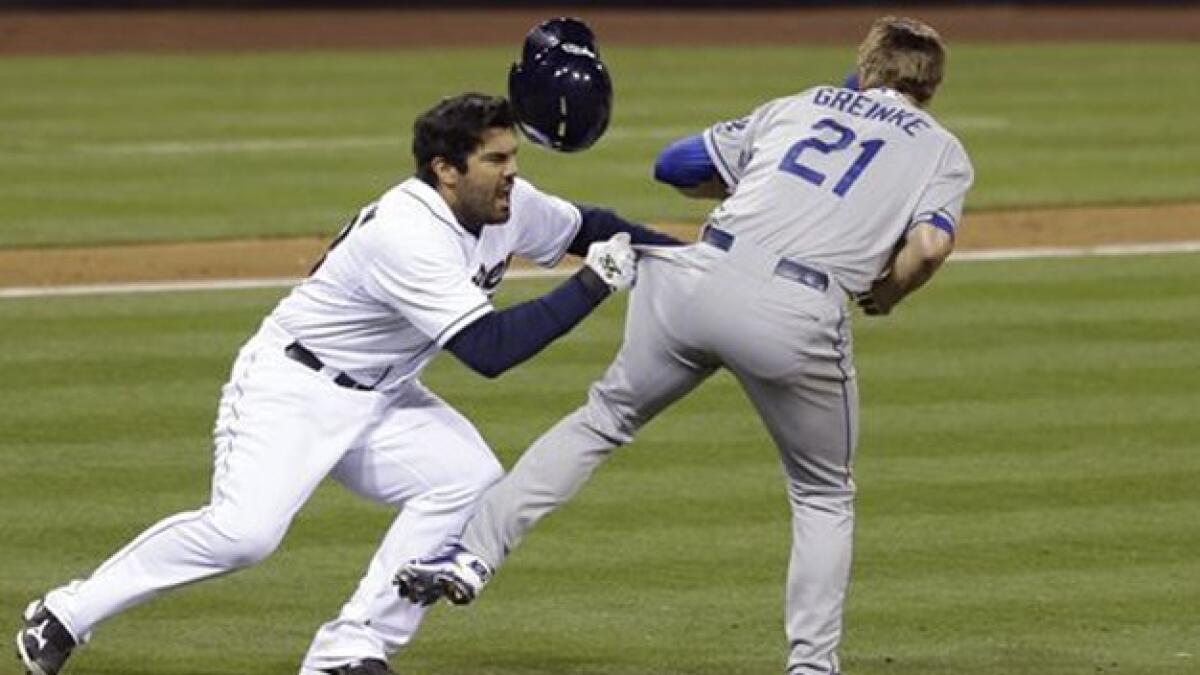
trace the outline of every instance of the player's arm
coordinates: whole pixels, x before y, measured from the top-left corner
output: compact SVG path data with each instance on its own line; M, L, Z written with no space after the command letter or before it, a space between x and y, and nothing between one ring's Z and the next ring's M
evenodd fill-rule
M974 172L969 159L960 143L953 138L942 154L938 171L919 199L911 225L883 276L875 281L869 290L856 296L855 300L868 315L886 314L902 300L928 282L952 252L966 194L973 182Z
M466 326L445 343L445 348L471 369L487 378L494 378L538 353L551 342L567 333L611 294L631 285L635 271L635 257L630 245L628 235L621 235L609 241L596 243L588 251L584 267L550 292L538 298L502 310L487 313Z
M584 204L575 204L581 215L581 222L578 232L566 249L569 253L582 257L587 255L589 248L593 243L607 241L619 233L627 233L633 245L650 245L677 246L685 243L673 237L657 231L643 225L626 220L611 210Z
M856 302L868 315L886 315L903 299L928 282L952 252L954 245L954 237L951 230L929 221L922 221L913 226L903 241L888 271L873 283L869 291L856 295Z
M687 197L705 199L723 199L728 196L728 187L720 175L706 147L701 133L675 141L661 151L655 162L654 177L658 181L672 186Z
M609 241L617 234L626 234L633 245L675 246L683 243L673 237L623 218L611 210L591 205L570 202L559 197L543 193L527 181L518 178L512 193L512 217L505 227L513 235L512 252L545 267L556 266L568 252L584 258L593 244Z

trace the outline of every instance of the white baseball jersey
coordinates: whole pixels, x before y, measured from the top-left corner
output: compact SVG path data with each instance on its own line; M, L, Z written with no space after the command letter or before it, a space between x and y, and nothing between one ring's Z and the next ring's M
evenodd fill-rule
M389 190L378 202L366 206L338 237L318 269L287 296L266 320L275 322L332 368L346 373L359 382L385 390L413 378L458 331L493 309L490 298L514 254L548 267L559 262L580 227L581 213L572 203L541 192L525 180L517 179L511 194L510 218L506 223L485 226L477 238L462 227L438 192L417 178L411 178Z
M895 91L881 87L861 92L829 86L820 86L764 104L747 117L714 125L703 134L706 148L732 195L711 213L709 223L785 256L825 268L851 293L867 290L910 227L923 220L954 234L960 221L964 197L973 179L972 166L961 143L930 116Z

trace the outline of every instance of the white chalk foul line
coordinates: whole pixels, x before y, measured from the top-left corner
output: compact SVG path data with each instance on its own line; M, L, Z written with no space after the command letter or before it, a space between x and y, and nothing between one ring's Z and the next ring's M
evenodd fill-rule
M302 280L298 278L262 278L258 279L226 279L185 281L133 282L35 287L20 287L0 288L0 298L27 298L81 296L117 294L161 293L168 292L217 290L228 290L289 287Z
M186 291L217 291L247 289L288 288L300 282L302 278L258 278L254 279L227 279L184 281L140 282L76 285L0 288L0 299L35 298L177 292ZM1057 258L1134 256L1140 255L1200 252L1200 240L1193 241L1066 247L997 249L955 252L950 259L956 262L1010 261ZM557 269L521 269L509 271L505 277L510 279L539 279L564 277L578 268L565 266Z
M303 278L256 278L252 279L228 279L92 284L28 287L18 287L0 288L0 299L54 297L178 292L183 291L216 291L250 289L287 288L298 284ZM554 269L548 270L532 269L510 271L504 277L517 279L550 278L565 276L574 269Z
M1160 242L1072 247L1048 247L993 249L957 252L952 254L951 260L964 262L1086 257L1109 257L1160 254L1200 252L1200 240L1192 241Z

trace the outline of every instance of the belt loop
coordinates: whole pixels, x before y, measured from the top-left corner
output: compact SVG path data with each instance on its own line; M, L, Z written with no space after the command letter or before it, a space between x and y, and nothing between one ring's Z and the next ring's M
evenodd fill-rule
M711 225L706 225L701 236L702 241L719 249L727 252L731 249L735 239L734 235Z
M829 277L826 273L800 262L787 258L779 257L773 269L775 275L807 286L820 292L825 292L829 286ZM736 238L733 234L711 225L706 225L701 234L701 241L726 252L730 251Z
M781 258L775 267L774 272L777 276L803 284L824 293L829 287L829 277L824 272L787 258Z

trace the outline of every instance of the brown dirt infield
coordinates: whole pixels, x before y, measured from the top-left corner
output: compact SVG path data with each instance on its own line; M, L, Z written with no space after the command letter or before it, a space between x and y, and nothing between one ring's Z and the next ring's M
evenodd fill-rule
M606 42L614 44L672 44L830 42L854 44L881 9L651 12L563 8L558 10L532 9L457 11L234 11L0 12L0 55L69 53L302 49L389 49L427 46L508 44L544 16L584 15ZM326 245L320 237L50 249L0 249L0 286L207 278L302 276ZM1200 7L986 9L896 8L888 12L918 16L937 26L950 41L1139 40L1200 41ZM1200 240L1200 203L1112 208L1056 209L968 214L958 248L962 249L1085 245L1150 241ZM694 236L694 226L667 227L686 239Z
M0 287L192 279L303 277L325 249L328 240L318 237L287 238L96 247L0 250ZM1143 207L1055 209L985 213L967 214L957 247L958 251L1002 248L1080 246L1145 242L1200 240L1200 203ZM696 225L666 225L661 228L686 240L695 238Z

